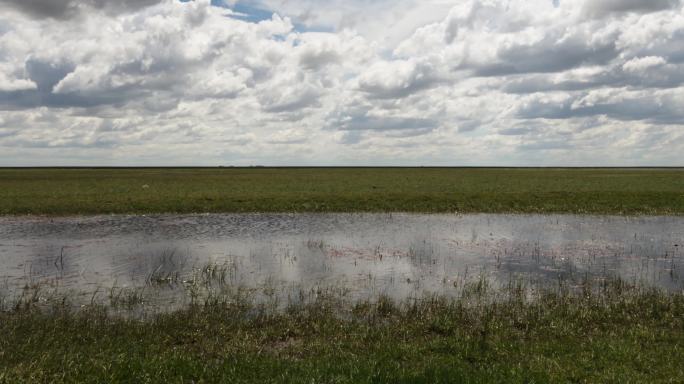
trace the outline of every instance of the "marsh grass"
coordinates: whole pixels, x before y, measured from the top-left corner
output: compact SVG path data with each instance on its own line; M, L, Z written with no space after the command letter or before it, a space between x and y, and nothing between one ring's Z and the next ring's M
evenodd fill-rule
M119 287L113 286L109 291L109 306L114 309L119 309L121 308L131 310L145 303L144 295L145 291L144 288L126 287Z
M235 287L206 296L175 312L150 314L143 319L113 315L107 306L96 304L74 310L57 301L48 307L33 304L6 306L0 318L0 382L11 383L32 382L317 382L354 383L389 382L508 382L525 383L560 382L682 382L684 372L684 295L633 285L615 278L578 287L562 284L555 288L536 288L521 279L497 289L483 280L465 281L461 296L450 298L432 295L397 301L383 295L371 300L350 301L343 291L320 288L303 290L284 307L255 299L254 291Z

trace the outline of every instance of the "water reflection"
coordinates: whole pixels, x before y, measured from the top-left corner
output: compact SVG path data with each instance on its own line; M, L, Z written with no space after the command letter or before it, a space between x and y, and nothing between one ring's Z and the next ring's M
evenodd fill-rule
M513 278L542 284L612 276L673 290L681 290L683 286L680 276L683 267L684 217L641 217L635 218L561 215L462 215L365 214L232 214L212 215L107 216L80 218L0 218L0 290L7 296L17 296L27 287L39 285L82 293L85 299L94 292L120 287L148 287L148 293L155 289L158 300L173 300L187 292L182 288L202 278L216 280L225 286L269 287L283 295L295 290L334 286L347 291L354 299L384 294L397 299L428 293L453 294L459 281L485 276L493 282L504 283Z

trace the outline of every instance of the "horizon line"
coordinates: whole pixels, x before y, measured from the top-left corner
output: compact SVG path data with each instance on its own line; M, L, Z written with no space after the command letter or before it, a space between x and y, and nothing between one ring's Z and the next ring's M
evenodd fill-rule
M308 165L293 165L289 166L269 165L253 165L243 166L221 165L203 166L181 165L155 165L111 166L97 165L89 166L85 165L73 166L66 165L62 166L32 166L0 166L0 169L371 169L375 168L396 169L418 169L422 168L431 169L684 169L684 165L674 165L614 166L593 165L587 166L557 165L549 166L497 166L493 165L471 166L461 165L445 166L423 165L361 165L363 166L353 165L320 166Z

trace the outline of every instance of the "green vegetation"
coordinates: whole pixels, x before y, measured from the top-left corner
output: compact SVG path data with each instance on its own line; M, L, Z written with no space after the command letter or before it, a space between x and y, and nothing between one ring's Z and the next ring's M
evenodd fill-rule
M125 382L195 383L206 382L246 383L425 383L458 382L486 383L607 382L651 383L684 382L684 295L630 287L618 281L597 288L574 291L559 289L538 292L532 300L527 297L528 290L512 286L495 303L482 283L472 284L458 300L433 297L397 303L386 298L354 304L342 304L333 297L323 297L279 311L246 299L209 300L174 313L151 316L144 320L111 316L104 307L90 306L75 313L64 306L41 308L25 303L0 313L0 383Z
M191 306L166 314L145 314L145 290L113 288L107 292L108 304L94 302L75 311L67 296L46 298L39 286L28 290L14 303L0 297L0 383L69 383L91 382L378 383L501 382L524 383L567 382L684 382L684 294L629 286L620 280L572 289L561 284L557 289L537 290L513 284L496 293L483 280L465 285L457 298L432 297L396 302L382 296L374 301L352 303L345 298L326 293L305 297L286 306L243 296L238 289L234 295L212 296L214 284L222 288L233 270L229 264L199 268L190 281ZM198 212L339 212L362 211L638 214L684 214L684 170L674 169L319 169L226 168L222 169L0 169L0 215ZM150 287L182 284L180 274L159 269L147 276Z
M57 215L119 213L268 212L340 212L361 211L547 213L636 214L684 214L684 170L678 169L441 169L425 168L325 169L215 168L211 169L0 169L0 214L8 215L35 214Z

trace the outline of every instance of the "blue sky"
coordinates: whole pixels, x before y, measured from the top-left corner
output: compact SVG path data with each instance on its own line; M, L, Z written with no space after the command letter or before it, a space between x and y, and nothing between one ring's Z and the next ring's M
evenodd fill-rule
M238 2L233 5L229 7L219 0L213 0L212 4L216 6L222 6L227 7L238 13L246 15L243 19L251 22L257 22L265 20L271 19L274 13L273 10L264 9L244 2Z

